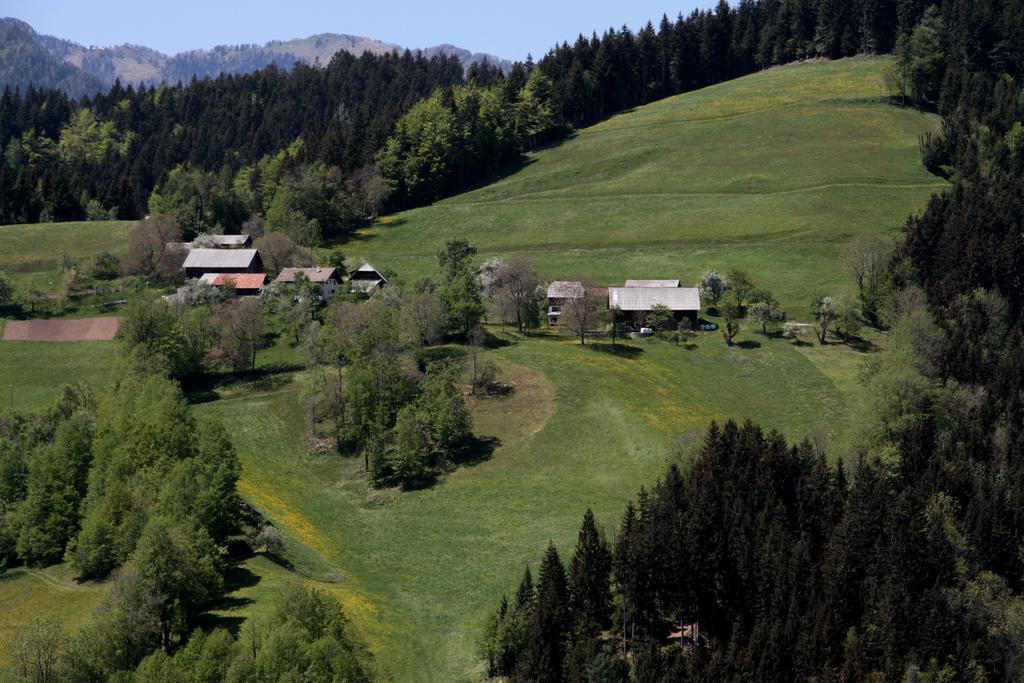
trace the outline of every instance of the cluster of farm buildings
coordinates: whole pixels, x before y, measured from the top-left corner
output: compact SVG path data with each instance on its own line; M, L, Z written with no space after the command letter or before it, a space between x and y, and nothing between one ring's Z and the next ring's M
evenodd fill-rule
M670 311L677 325L692 328L697 324L701 306L699 291L696 287L680 287L680 280L627 280L623 286L589 287L578 281L557 281L550 283L547 289L548 306L547 311L548 324L552 326L560 325L567 306L571 306L573 301L586 297L593 297L606 302L607 309L614 312L618 322L625 322L636 328L643 327L650 312L661 305Z
M183 266L187 278L200 280L216 288L231 287L236 295L258 295L269 282L258 250L251 247L251 241L248 235L216 235L211 237L215 246L201 249L185 242L174 247L187 251ZM308 282L319 286L325 299L335 294L343 282L343 274L333 267L285 267L273 282L286 284L295 282L303 275ZM387 285L388 281L378 270L367 262L350 274L346 283L351 290L370 293Z
M587 287L580 281L553 281L547 288L547 321L550 326L560 326L566 307L574 300L588 296L603 301L619 320L638 328L643 326L647 316L655 307L662 306L669 310L677 324L689 327L696 326L701 305L698 288L680 286L680 280L626 280L623 286ZM236 295L258 295L267 284L267 276L258 250L252 248L249 235L216 235L212 237L215 247L199 248L187 243L173 246L188 251L183 266L187 278L200 280L216 288L231 286ZM343 276L335 267L288 267L283 269L274 281L283 284L294 283L303 275L308 282L321 286L323 299L333 296L342 284ZM346 285L352 290L369 294L388 285L387 279L369 263L365 263L349 275Z

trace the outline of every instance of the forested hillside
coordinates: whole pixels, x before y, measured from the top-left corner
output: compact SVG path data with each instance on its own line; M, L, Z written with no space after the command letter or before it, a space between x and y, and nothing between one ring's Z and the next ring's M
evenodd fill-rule
M405 207L425 203L493 177L517 163L521 154L622 109L797 59L889 51L903 34L908 65L912 51L926 53L927 45L910 45L909 35L923 12L923 2L864 0L853 5L823 1L796 4L751 0L732 8L725 3L633 32L626 27L554 47L537 65L529 61L514 65L506 76L492 65L475 65L464 73L458 58L387 54L356 57L341 52L323 68L301 66L287 72L271 68L246 76L230 76L179 86L128 88L117 85L107 93L73 103L57 91L6 92L0 99L0 138L6 146L0 174L0 223L81 219L90 211L96 215L138 218L147 212L150 193L176 169L199 174L181 202L234 208L200 218L206 227L236 230L249 212L266 213L260 204L239 207L236 172L301 140L303 152L293 163L305 169L320 163L324 200L334 204L342 225L321 226L328 234L342 232L375 213L351 205ZM376 175L378 166L387 182L388 196L368 201L356 173ZM914 72L891 82L892 93L928 94L912 88L929 75ZM90 140L89 153L73 153L82 139ZM308 206L292 206L309 219L317 217Z

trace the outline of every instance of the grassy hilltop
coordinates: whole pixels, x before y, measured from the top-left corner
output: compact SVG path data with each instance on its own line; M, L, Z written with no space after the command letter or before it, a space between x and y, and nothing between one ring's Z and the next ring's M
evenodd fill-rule
M483 621L503 591L513 587L527 561L536 567L550 539L568 558L584 508L592 507L601 526L612 526L628 499L663 472L673 440L693 441L712 419L753 419L794 439L811 434L839 458L851 440L860 396L855 374L866 353L839 344L794 346L785 340L763 337L748 323L731 349L717 333L700 334L686 347L644 339L613 348L605 341L580 345L556 334L517 335L491 328L503 345L488 352L513 392L473 404L476 433L496 439L491 458L456 470L428 489L407 492L368 490L359 459L314 455L305 439L301 372L277 371L255 380L224 377L193 397L197 413L223 419L243 463L239 492L284 531L300 577L259 558L248 566L251 576L219 614L237 621L258 613L284 581L315 581L338 596L394 680L475 680L483 674L474 646ZM808 297L818 288L847 288L837 255L850 236L871 231L896 236L907 214L917 210L943 183L921 168L916 137L938 123L933 116L880 103L878 82L885 60L864 59L785 67L655 103L586 130L560 145L531 155L525 167L495 184L422 208L388 217L343 247L407 278L436 275L435 252L446 237L466 237L486 256L524 253L548 277L583 275L614 283L630 277L671 277L693 282L704 268L741 268L777 293L792 319L805 320ZM33 404L44 404L61 382L95 374L101 357L113 361L116 345L64 354L57 345L0 342L0 386L30 384ZM37 575L23 574L7 585L22 601L0 602L0 624L9 604L53 605L56 589ZM35 246L52 226L0 230L0 269L13 241ZM288 367L297 351L283 339L258 357L262 369ZM23 259L49 265L59 249ZM91 592L78 598L84 611L95 598ZM19 277L44 279L25 265ZM875 352L884 347L884 338L871 335Z
M693 283L707 267L742 267L775 291L785 308L803 311L812 290L846 284L836 264L839 249L854 234L872 231L896 236L908 215L944 185L919 162L918 135L938 125L938 118L880 102L880 80L886 58L844 60L778 68L644 106L582 131L562 144L530 155L525 168L487 187L387 218L346 249L408 276L433 273L436 245L453 236L467 237L485 256L525 253L552 279L583 274L611 284L630 277L677 278Z

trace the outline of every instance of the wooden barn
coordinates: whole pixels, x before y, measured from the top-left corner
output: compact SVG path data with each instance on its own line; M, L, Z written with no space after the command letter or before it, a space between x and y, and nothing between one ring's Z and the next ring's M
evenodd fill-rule
M656 305L664 305L671 311L677 324L692 328L696 325L701 307L698 288L684 288L678 286L678 281L655 281L660 283L675 282L675 286L664 284L637 286L608 287L608 304L610 310L622 311L618 321L629 323L636 329L645 325L647 315ZM628 282L653 282L633 280Z
M262 261L257 250L253 249L211 249L195 248L190 250L184 262L183 267L188 278L198 278L207 273L260 273L264 270Z
M352 291L358 291L368 294L378 289L385 287L388 283L387 279L376 269L370 263L365 263L349 276L349 286Z

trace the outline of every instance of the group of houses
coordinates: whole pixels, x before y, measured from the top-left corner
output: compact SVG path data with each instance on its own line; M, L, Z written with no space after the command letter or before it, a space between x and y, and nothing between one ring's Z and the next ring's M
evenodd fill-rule
M231 287L236 295L245 296L258 295L267 285L268 277L258 250L251 247L251 241L248 235L216 235L211 237L215 246L194 247L191 243L172 244L167 247L186 251L183 267L187 279L197 279L215 288ZM342 285L344 274L334 267L285 267L281 271L273 282L283 284L293 284L303 277L310 283L319 286L324 299L333 296ZM349 275L347 283L350 289L368 294L387 285L389 280L369 263L365 263Z
M579 281L553 281L547 288L547 319L550 326L561 326L566 308L572 301L585 297L596 299L615 316L615 322L627 324L639 329L645 326L647 317L655 307L662 306L669 310L678 326L696 327L701 306L699 291L694 287L681 287L677 280L627 280L622 286L588 287ZM167 247L187 251L183 266L186 277L204 282L215 288L231 287L236 295L244 296L257 295L267 286L267 276L258 250L251 247L249 235L215 235L207 237L202 248L189 243L171 244ZM293 284L302 278L320 288L324 299L333 296L343 284L343 273L332 267L285 267L273 281L282 284ZM388 285L388 280L371 264L365 263L349 275L346 283L350 291L369 294Z
M637 329L644 328L648 314L656 307L663 306L671 312L677 326L694 327L697 323L701 306L699 291L696 287L680 287L680 280L627 280L623 286L589 287L578 281L556 281L549 284L547 291L548 304L547 317L550 326L560 325L567 306L571 305L572 301L586 296L595 298L615 316L615 322L628 324Z

